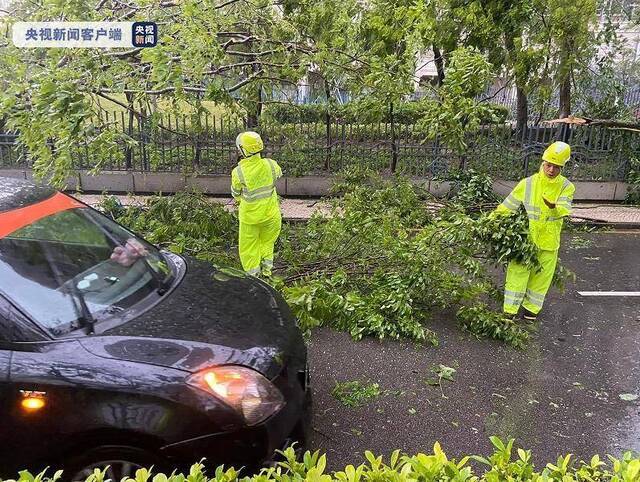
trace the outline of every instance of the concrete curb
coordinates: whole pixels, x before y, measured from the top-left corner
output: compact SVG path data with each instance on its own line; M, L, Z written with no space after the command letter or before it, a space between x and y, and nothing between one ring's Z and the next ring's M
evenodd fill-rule
M104 171L94 176L87 171L78 171L76 175L69 178L67 184L68 188L86 193L100 193L104 191L115 193L150 194L161 192L167 194L194 188L211 195L229 196L230 175L186 175L182 173L166 172ZM334 176L303 176L299 177L284 177L278 181L278 191L282 196L319 197L327 196ZM628 184L620 182L606 182L576 181L575 201L624 201ZM450 183L443 181L435 181L429 178L412 178L413 183L424 187L437 197L448 191ZM515 181L503 180L495 180L493 189L500 195L506 195L515 186ZM9 169L0 171L2 176L26 179L32 179L32 170Z
M597 220L595 219L587 221L585 220L580 220L579 222L573 221L574 225L591 227L596 228L608 228L616 230L640 230L640 222L610 222L602 220Z

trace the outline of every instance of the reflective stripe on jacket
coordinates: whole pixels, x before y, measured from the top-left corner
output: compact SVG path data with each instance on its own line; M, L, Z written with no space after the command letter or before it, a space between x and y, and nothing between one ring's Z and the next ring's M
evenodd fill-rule
M521 204L525 207L529 221L529 231L533 242L542 250L557 250L560 246L560 235L563 223L563 218L571 214L572 204L575 187L569 180L561 176L557 183L549 183L541 172L534 175L521 180L513 190L497 208L498 213L506 214L515 213ZM543 196L557 207L551 209L543 202Z
M260 157L260 153L241 160L232 172L231 192L234 198L240 202L239 209L239 218L241 222L252 224L261 223L279 214L279 205L275 183L278 178L282 176L281 168L274 160Z

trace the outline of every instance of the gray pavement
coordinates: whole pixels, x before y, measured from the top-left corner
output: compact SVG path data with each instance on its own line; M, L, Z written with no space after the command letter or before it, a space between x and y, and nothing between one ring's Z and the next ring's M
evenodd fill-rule
M573 212L573 220L577 222L606 223L615 225L619 227L640 227L640 206L626 206L615 204L586 204L575 204Z
M617 204L574 204L573 221L581 223L596 224L609 224L613 227L622 228L640 228L640 206L625 206ZM320 199L297 199L287 198L281 200L281 207L284 219L295 221L308 219L316 211L328 212L327 202ZM128 196L118 195L121 202L126 205L143 205L149 196ZM96 205L103 196L100 195L75 194L78 198L91 205ZM226 206L230 210L236 209L232 198L211 197L211 202L218 202Z
M586 233L565 235L561 257L565 265L576 273L577 280L564 295L554 291L549 294L543 314L527 350L516 350L498 342L475 339L457 328L450 313L443 313L429 326L439 334L440 347L418 347L411 343L370 340L355 342L346 334L327 329L315 330L309 348L314 394L314 429L311 447L327 452L331 469L361 461L364 449L385 455L397 448L410 453L430 450L437 439L451 457L469 453L488 453L491 449L488 436L515 437L519 445L532 450L536 464L553 461L562 453L572 453L582 459L598 453L618 454L624 449L640 450L640 298L583 298L576 292L599 290L640 291L640 234L632 233ZM330 393L336 383L353 380L377 382L388 394L361 408L345 408ZM432 367L438 363L456 368L455 381L443 384L442 389L425 384ZM626 393L638 398L628 402L619 397Z

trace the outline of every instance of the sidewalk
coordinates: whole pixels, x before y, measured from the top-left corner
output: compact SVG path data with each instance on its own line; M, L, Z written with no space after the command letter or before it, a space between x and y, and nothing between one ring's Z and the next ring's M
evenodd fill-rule
M608 226L621 229L640 229L640 207L626 206L615 204L574 204L574 210L572 218L574 222L600 226ZM307 219L317 210L327 213L328 209L327 203L320 199L300 199L282 198L281 207L284 219L292 221L303 221ZM148 196L132 196L118 195L117 198L125 205L144 205ZM79 195L75 197L94 207L101 200L101 195ZM236 208L232 198L211 197L210 201L224 204L225 208L231 211Z
M328 214L329 210L328 204L320 199L299 199L281 198L281 211L285 220L294 221L303 221L309 219L314 212L319 210ZM147 199L154 196L141 196L115 195L124 206L144 206ZM73 194L73 196L93 207L97 205L103 196L99 195ZM236 210L236 205L232 198L210 197L208 199L212 202L216 202L224 205L225 209L232 211Z

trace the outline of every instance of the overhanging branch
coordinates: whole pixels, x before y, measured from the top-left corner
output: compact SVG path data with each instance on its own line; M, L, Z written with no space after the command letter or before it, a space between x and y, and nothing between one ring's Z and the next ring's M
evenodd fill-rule
M267 56L268 55L280 52L277 50L267 50L269 51L257 52L252 52L230 51L226 51L226 54L231 55L233 55L243 57L251 57L251 58Z
M214 7L214 9L220 9L226 7L230 5L245 0L228 0L228 1Z
M573 125L588 126L599 126L617 129L632 130L630 131L640 132L640 123L636 122L635 123L623 122L607 119L593 119L574 116L570 116L568 117L544 121L543 124L556 124L561 123Z
M263 69L260 69L245 79L239 82L233 86L228 89L227 88L227 92L231 93L250 83L257 78L263 73Z
M262 62L258 60L253 61L242 62L224 65L222 65L214 69L208 70L203 72L204 75L216 75L229 70L236 68L257 65L271 67L284 67L285 64L274 63L268 62Z
M121 91L115 91L111 89L100 89L99 92L102 93L127 93L136 94L159 95L175 92L178 89L175 87L165 87L167 88L152 90L147 90L125 89ZM207 89L200 87L187 86L182 88L183 91L190 92L205 93Z
M137 49L132 49L127 51L117 52L111 52L104 55L108 57L122 58L126 58L132 56L134 56L142 51L142 48L135 48Z

